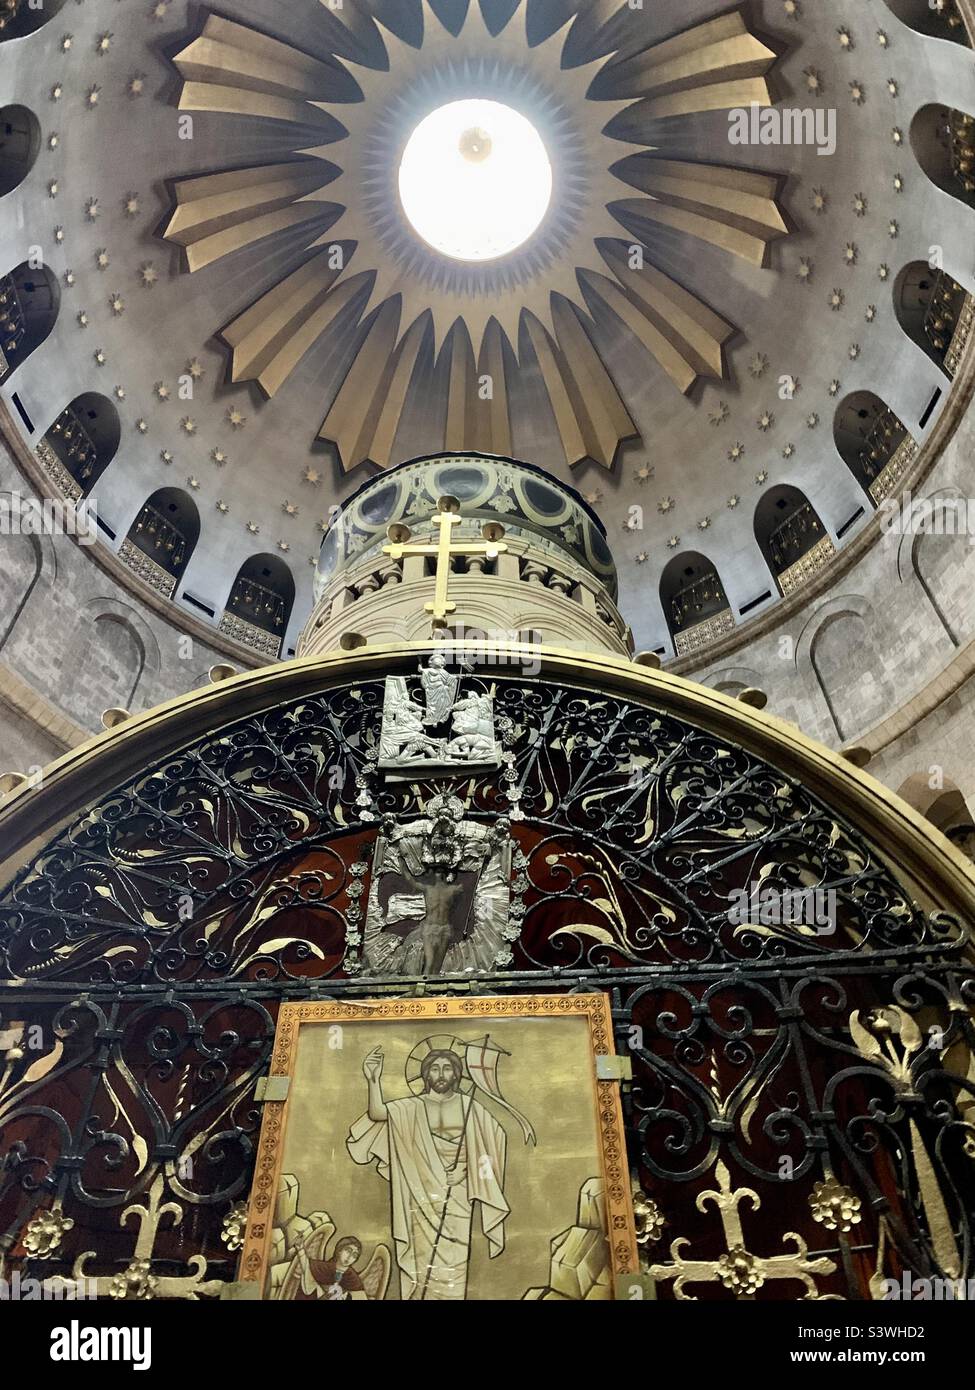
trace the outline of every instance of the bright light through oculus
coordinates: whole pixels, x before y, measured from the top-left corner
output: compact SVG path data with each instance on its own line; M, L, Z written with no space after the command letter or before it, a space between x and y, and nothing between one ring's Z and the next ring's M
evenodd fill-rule
M399 192L404 211L415 231L433 248L452 259L484 262L507 254L525 242L541 223L550 202L553 175L545 147L533 124L512 108L490 100L470 99L450 103L429 114L414 130L406 145L399 171Z

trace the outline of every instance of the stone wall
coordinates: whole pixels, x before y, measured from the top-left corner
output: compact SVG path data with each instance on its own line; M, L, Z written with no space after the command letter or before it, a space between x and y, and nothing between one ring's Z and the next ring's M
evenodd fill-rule
M806 733L834 748L855 743L871 750L870 772L896 791L922 772L926 781L958 786L971 809L975 802L975 534L937 534L938 526L924 523L921 530L889 531L853 566L799 612L778 622L764 621L756 638L739 646L728 660L701 664L692 677L717 688L757 685L769 694L769 711L797 724ZM946 501L971 498L975 421L970 411L913 501L931 501L933 517L942 517ZM975 501L969 508L975 523Z
M103 710L116 705L137 713L207 682L209 667L228 658L165 620L107 573L72 536L0 536L0 771L23 771L46 764L100 729ZM0 494L35 495L0 438Z

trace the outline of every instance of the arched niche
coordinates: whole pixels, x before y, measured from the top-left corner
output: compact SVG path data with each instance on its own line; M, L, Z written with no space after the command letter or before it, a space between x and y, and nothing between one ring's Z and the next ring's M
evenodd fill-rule
M90 392L76 397L60 414L47 431L37 449L38 456L63 492L73 496L87 496L118 451L121 433L120 419L114 404L101 394Z
M755 511L754 528L758 544L782 594L793 592L834 553L834 548L822 522L804 493L795 487L783 485L768 490L759 501Z
M904 24L920 33L970 46L970 40L966 27L955 0L885 0L888 7Z
M119 553L121 558L144 580L167 597L172 595L183 573L199 537L200 521L196 504L183 490L166 487L154 493L147 499L133 523Z
M46 267L32 269L27 262L23 262L8 274L0 278L0 385L4 382L49 335L57 318L60 302L60 291L56 276Z
M0 650L5 645L41 577L43 565L43 552L40 539L34 534L15 534L4 537L3 563L0 567ZM18 501L10 494L4 494L4 500L15 506Z
M733 629L734 619L722 582L713 563L699 552L684 552L672 559L664 569L660 583L660 598L677 654L682 655L701 649Z
M838 408L834 421L834 439L838 452L864 490L877 506L891 493L897 481L917 453L917 444L903 423L878 395L869 391L859 391L845 398Z
M295 596L294 578L288 566L277 556L264 553L249 557L238 571L220 625L221 631L273 658L277 658L289 622Z
M950 379L954 378L975 317L975 300L962 286L943 270L933 270L926 261L913 261L903 268L896 279L893 291L895 314L906 335L929 356Z
M41 134L39 122L33 112L21 105L8 105L0 109L0 197L12 191L26 178L34 164L40 147Z
M147 661L146 644L135 622L122 606L102 600L104 606L88 605L80 623L66 645L64 667L71 672L72 678L65 691L64 701L67 711L84 727L94 730L100 729L101 714L108 708L119 707L133 711Z
M975 565L968 525L970 503L956 489L912 501L912 513L917 517L912 523L913 533L904 537L909 546L910 567L942 628L953 646L957 648L967 643L975 630L971 596Z
M808 655L814 677L824 698L839 738L844 740L870 729L882 722L896 704L896 694L886 674L883 660L874 638L872 609L863 600L839 598L818 614L809 639Z
M0 0L0 42L27 36L40 28L61 11L68 0L44 0L41 5L32 0Z
M975 117L966 112L936 104L929 104L919 109L911 123L910 138L915 157L921 168L937 187L975 209Z

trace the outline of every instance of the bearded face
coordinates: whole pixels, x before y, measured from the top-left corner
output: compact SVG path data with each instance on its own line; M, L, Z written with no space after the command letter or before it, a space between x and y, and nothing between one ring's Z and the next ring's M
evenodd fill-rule
M438 1095L445 1096L456 1093L459 1083L458 1065L456 1061L449 1055L432 1056L423 1070L423 1077L427 1091Z

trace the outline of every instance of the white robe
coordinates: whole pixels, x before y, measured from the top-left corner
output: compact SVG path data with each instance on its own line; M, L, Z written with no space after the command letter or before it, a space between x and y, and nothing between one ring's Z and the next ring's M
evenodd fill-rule
M403 1299L447 1300L465 1299L474 1201L480 1202L481 1225L492 1258L504 1250L504 1222L510 1210L503 1191L506 1139L503 1128L484 1106L468 1100L464 1135L458 1143L434 1137L422 1097L412 1096L386 1102L388 1121L373 1122L366 1113L352 1124L346 1146L355 1163L377 1162L378 1173L391 1185L392 1231ZM465 1175L452 1186L447 1184L447 1171L465 1169Z

